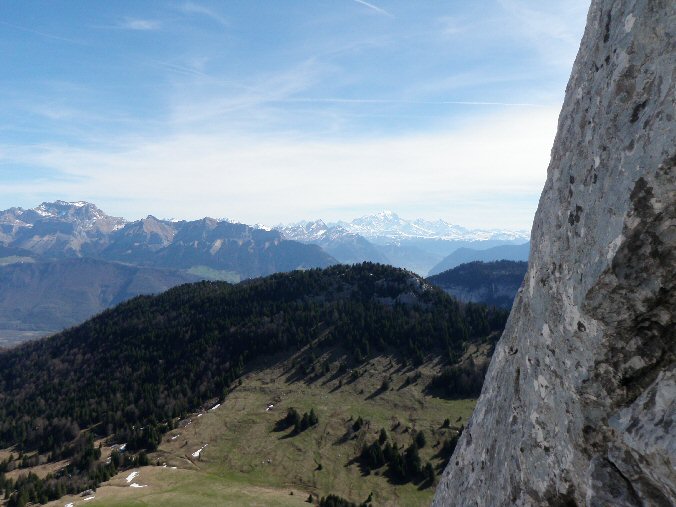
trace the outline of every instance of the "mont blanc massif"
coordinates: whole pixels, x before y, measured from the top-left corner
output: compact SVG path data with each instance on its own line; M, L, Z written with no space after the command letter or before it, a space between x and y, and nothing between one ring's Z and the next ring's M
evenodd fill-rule
M676 173L676 2L665 0L592 0L585 30L569 80L544 185L531 231L473 230L439 220L405 219L390 211L334 223L317 220L272 226L248 225L224 219L178 220L149 217L134 222L108 215L90 202L45 202L30 209L15 207L0 212L0 504L7 506L321 506L676 506ZM393 18L385 8L357 0L374 17ZM184 10L219 21L212 12L191 2Z

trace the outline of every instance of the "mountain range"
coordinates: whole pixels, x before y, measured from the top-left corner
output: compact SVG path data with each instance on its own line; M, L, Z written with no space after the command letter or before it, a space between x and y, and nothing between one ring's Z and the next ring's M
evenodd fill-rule
M0 345L40 333L49 333L76 324L108 307L133 296L161 292L175 285L200 279L219 280L231 282L299 269L322 268L338 263L351 264L370 262L393 265L423 275L459 248L470 247L478 251L522 241L528 236L523 232L468 229L442 221L408 220L388 211L346 222L327 223L321 220L274 227L252 226L223 219L205 218L193 221L160 219L150 215L135 222L108 215L93 203L59 201L43 203L31 209L15 207L0 212L0 311ZM81 293L72 292L76 286Z
M33 209L11 208L0 212L0 318L0 345L27 337L34 337L36 332L53 332L78 323L108 307L136 295L161 292L178 284L201 279L214 279L234 281L298 269L327 267L338 262L318 246L284 239L279 232L211 218L191 221L160 220L152 216L134 222L110 216L91 203L57 201L42 204Z
M418 218L411 220L403 218L391 211L385 211L355 219L350 222L339 221L335 225L341 226L350 232L359 234L369 239L387 238L387 240L428 239L451 241L486 241L490 240L507 241L520 241L529 237L529 232L520 230L514 231L491 229L470 229L441 220L432 221Z
M470 248L474 250L482 250L502 245L520 244L528 241L530 234L526 231L515 231L492 229L470 229L441 220L405 219L390 210L365 216L350 221L326 222L320 219L315 221L305 221L287 225L281 224L275 227L287 238L310 244L317 244L343 264L368 261L385 263L404 268L424 276L433 268L458 248Z

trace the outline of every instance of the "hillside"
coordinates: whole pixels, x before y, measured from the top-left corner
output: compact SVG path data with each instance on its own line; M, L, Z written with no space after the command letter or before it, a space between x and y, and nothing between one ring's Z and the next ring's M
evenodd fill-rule
M95 437L127 444L127 451L152 450L164 439L160 436L205 404L226 403L243 374L282 367L286 384L297 386L315 382L338 389L364 375L366 362L389 358L382 371L391 371L392 383L380 384L369 392L362 386L364 398L375 399L403 379L401 372L409 370L415 383L415 369L430 363L432 370L417 389L427 397L437 392L452 397L477 396L486 359L506 319L506 312L475 305L462 305L410 273L382 265L366 264L275 275L234 285L210 281L181 286L154 297L138 297L100 315L74 329L0 354L0 445L28 452L36 450L49 461L77 452L71 446L82 428L90 428ZM110 477L111 468L99 470L99 477ZM473 351L481 354L472 361L466 354ZM397 414L395 404L389 414Z
M0 341L15 331L55 332L80 323L109 307L141 294L157 294L179 284L197 281L197 277L173 271L132 266L86 258L48 262L26 262L0 266Z
M503 261L486 262L476 261L460 265L436 275L428 277L427 281L442 289L454 297L462 301L468 301L502 307L508 309L512 306L515 296L523 281L528 265L526 261Z
M427 506L432 498L435 484L425 480L401 481L391 477L388 464L368 471L359 459L364 444L371 445L384 429L389 443L396 443L403 453L421 430L427 442L419 451L422 466L431 463L435 475L439 475L448 458L448 442L454 441L459 427L466 423L474 405L474 400L449 400L424 394L424 386L437 369L427 364L415 369L388 358L375 358L356 370L359 376L337 376L335 368L324 376L302 380L289 379L296 363L310 352L301 351L271 367L258 363L214 410L214 402L189 415L179 425L164 436L157 451L149 455L150 462L161 466L138 467L122 472L97 489L91 505L116 506L140 505L161 507L190 505L211 506L303 506L311 493L314 498L335 494L355 502L364 502L371 493L374 506ZM318 424L294 436L292 428L280 430L279 424L291 406L303 414L314 410L318 417ZM82 506L82 496L69 496L49 505L61 507L70 501ZM130 487L126 479L133 471L139 471L132 481L145 488ZM387 391L380 390L384 379L392 385ZM360 417L364 423L357 431L353 427ZM420 376L415 382L406 382L418 372ZM317 356L321 362L330 352ZM443 427L446 419L452 421L448 427ZM192 455L202 448L197 458ZM110 447L104 446L105 455Z
M530 250L530 242L517 245L501 245L481 250L477 249L464 247L456 250L450 254L429 270L429 276L433 276L466 263L477 261L487 262L503 260L520 261L527 261Z

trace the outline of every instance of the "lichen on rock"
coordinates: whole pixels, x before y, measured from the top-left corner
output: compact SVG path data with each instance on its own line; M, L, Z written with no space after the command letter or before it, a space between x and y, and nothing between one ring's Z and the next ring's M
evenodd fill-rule
M433 505L491 506L506 505L584 505L595 506L676 505L676 328L676 70L676 2L665 0L592 0L581 46L568 84L546 182L533 225L529 269L491 363L477 407L440 482Z

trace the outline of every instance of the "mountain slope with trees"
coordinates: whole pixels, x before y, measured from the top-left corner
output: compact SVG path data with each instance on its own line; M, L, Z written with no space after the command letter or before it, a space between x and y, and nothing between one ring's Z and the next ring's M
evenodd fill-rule
M510 309L527 270L528 263L524 261L514 261L502 260L500 261L488 262L476 261L460 265L436 275L428 277L427 281L441 288L449 294L462 301L468 301L501 307Z
M223 400L247 366L278 354L291 354L309 346L318 351L339 347L347 352L339 367L343 375L376 355L399 357L412 366L432 360L452 365L469 345L492 347L505 324L507 312L471 304L461 304L409 272L381 265L367 263L354 266L337 266L322 270L297 271L231 285L221 282L204 282L176 287L158 296L140 296L105 312L74 329L0 353L0 445L25 452L36 451L54 460L67 455L82 429L118 443L126 442L128 451L155 450L163 434L189 413L209 401ZM320 365L304 361L296 365L293 376L299 380L313 374Z

